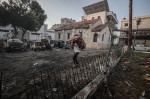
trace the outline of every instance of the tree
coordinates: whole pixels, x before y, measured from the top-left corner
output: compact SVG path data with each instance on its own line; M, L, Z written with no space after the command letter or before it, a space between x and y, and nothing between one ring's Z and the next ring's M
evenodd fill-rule
M13 38L16 38L18 33L18 31L17 31L20 26L22 22L21 17L22 19L22 14L21 13L26 9L21 9L19 3L20 5L20 1L18 0L9 0L8 3L4 1L5 2L2 2L1 6L0 4L1 9L4 9L2 13L1 11L2 16L0 16L0 20L4 20L2 21L1 22L2 27L3 26L7 26L8 24L12 24L11 25L14 29L14 34Z
M31 31L35 31L39 30L42 25L43 25L45 20L46 20L47 16L44 12L44 11L41 7L38 2L35 1L31 2L29 1L31 0L9 0L8 3L4 1L0 6L0 23L1 21L0 25L4 26L8 26L6 25L11 24L14 29L14 38L16 38L18 34L17 30L20 29L23 31L22 38L23 41L23 38L27 30Z
M0 4L0 26L7 26L9 23L10 22L6 19L9 19L9 14L7 10L9 8L6 7L7 3L5 2L2 3L4 4Z
M23 20L25 21L24 24L22 24L21 28L23 32L22 36L22 40L27 30L31 31L35 31L39 30L44 23L45 19L46 21L47 16L48 15L44 14L44 11L41 7L38 2L34 1L29 5L30 10L28 11L30 12L28 12L24 15Z

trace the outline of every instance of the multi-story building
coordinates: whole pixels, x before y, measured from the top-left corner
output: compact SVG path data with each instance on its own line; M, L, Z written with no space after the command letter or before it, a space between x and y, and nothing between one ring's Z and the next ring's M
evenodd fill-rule
M112 31L115 27L115 26L118 22L115 14L111 11L109 11L108 3L107 0L105 0L100 2L84 7L83 8L86 14L85 16L82 16L82 21L78 22L71 23L69 24L65 24L54 30L56 31L55 36L55 40L66 40L64 41L71 39L75 33L80 33L82 36L86 44L87 49L88 48L99 49L105 49L109 48L110 44L111 44L111 40L110 39L112 35L111 36Z
M132 34L133 44L138 45L149 46L150 48L150 15L146 16L136 17L132 18L132 32L133 30ZM123 44L128 45L128 33L129 23L129 19L124 18L121 22L121 27L120 40L120 44L125 45Z

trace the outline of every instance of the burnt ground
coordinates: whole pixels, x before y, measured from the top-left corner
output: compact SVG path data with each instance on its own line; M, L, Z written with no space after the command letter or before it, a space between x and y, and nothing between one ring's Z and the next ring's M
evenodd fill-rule
M141 62L146 62L146 59L150 58L150 53L135 53L135 56L128 58L124 57L120 63L116 66L108 78L108 84L110 91L110 92L112 96L110 98L107 94L106 96L104 85L104 84L100 86L100 87L92 97L92 99L150 99L150 64L145 65L143 64L142 66Z
M68 65L70 65L70 67L73 63L72 56L73 58L73 50L55 49L48 51L29 51L25 52L9 53L1 53L0 56L0 71L4 72L3 73L3 82L4 84L9 86L10 85L14 82L15 82L21 78L22 78L27 75L36 72L47 69L54 67L64 67ZM79 59L81 57L85 57L97 55L103 53L107 52L105 51L96 50L84 49L86 50L82 50L79 55ZM18 82L21 83L21 82L22 81Z

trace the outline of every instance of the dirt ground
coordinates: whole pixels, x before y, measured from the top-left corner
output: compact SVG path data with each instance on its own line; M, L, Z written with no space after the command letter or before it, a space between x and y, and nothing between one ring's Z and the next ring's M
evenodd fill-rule
M92 99L150 99L150 63L145 64L146 60L149 59L150 59L150 53L135 53L134 57L128 58L125 56L119 64L114 69L110 75L108 79L108 84L110 92L112 96L109 96L105 94L106 90L105 92L104 84L102 85L92 97Z
M73 61L72 59L73 55L73 50L55 49L47 51L29 51L25 52L9 53L1 53L0 56L0 71L4 72L3 73L3 83L5 83L5 85L9 85L13 83L15 79L16 82L18 78L19 80L21 76L22 77L26 75L46 69L48 69L54 67L60 67L60 66L64 67L67 65L72 65ZM105 51L96 50L84 49L86 50L82 50L79 55L79 59L81 57L93 56L96 55L107 52Z

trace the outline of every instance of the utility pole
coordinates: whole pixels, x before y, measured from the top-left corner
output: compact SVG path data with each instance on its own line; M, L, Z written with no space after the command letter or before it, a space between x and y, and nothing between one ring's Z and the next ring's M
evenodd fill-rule
M132 51L131 47L132 43L132 0L129 0L129 29L128 42L128 54L131 55L131 51Z

